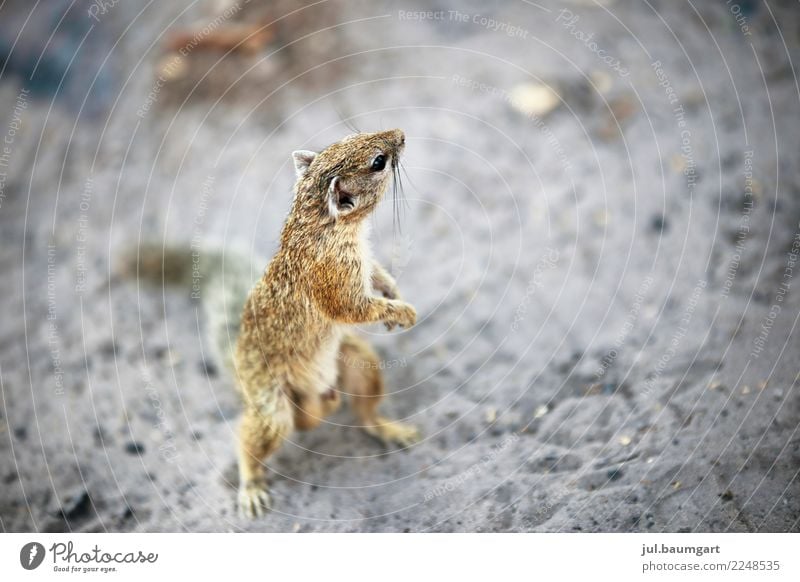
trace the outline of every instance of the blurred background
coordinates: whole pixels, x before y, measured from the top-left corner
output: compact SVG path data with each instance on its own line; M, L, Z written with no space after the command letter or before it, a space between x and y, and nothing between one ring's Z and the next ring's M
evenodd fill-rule
M121 0L6 0L0 7L0 286L3 310L0 331L0 530L14 531L796 531L800 528L798 346L800 221L799 102L800 11L793 0L423 2L208 0L150 3ZM377 326L363 328L387 363L387 413L420 426L425 439L408 451L386 451L355 428L346 409L314 432L294 435L270 461L274 511L259 521L236 516L234 438L240 407L228 374L209 356L200 309L187 290L149 287L116 277L121 258L144 241L240 250L270 257L291 201L293 149L320 149L352 132L350 125L363 132L400 127L407 133L403 213L395 226L388 201L374 216L373 246L421 317L416 328L389 335Z

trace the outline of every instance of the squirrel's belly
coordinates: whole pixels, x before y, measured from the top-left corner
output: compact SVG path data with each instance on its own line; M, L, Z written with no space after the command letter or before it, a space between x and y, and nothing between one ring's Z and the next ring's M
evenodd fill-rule
M318 385L318 389L321 394L325 393L331 388L335 387L337 382L338 376L339 361L342 356L341 351L341 341L343 334L343 329L337 326L332 331L331 336L322 347L318 356L319 370L319 375L320 381Z
M363 280L363 284L366 294L370 296L372 290L373 257L369 239L370 231L369 223L365 222L362 227L361 236L360 252L361 258L361 265Z
M301 358L291 364L288 380L294 389L324 394L337 385L339 361L341 357L340 345L343 334L343 328L336 326L331 329L315 352L308 358Z

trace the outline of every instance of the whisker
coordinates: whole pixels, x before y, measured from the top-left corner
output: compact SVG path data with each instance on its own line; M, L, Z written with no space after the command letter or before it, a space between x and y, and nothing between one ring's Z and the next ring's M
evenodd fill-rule
M393 233L396 231L402 234L402 230L400 218L400 207L398 203L398 192L402 197L402 182L398 169L399 161L395 159L392 164L393 186Z
M401 166L402 171L405 173L406 178L411 185L414 191L417 195L421 195L421 193L419 189L413 181L405 168Z
M353 133L360 133L360 132L350 118L347 118L342 120L346 127Z
M398 173L397 171L398 181L400 186L401 196L404 208L407 209L409 208L407 197L405 195L405 187L402 180L402 176L399 170L401 170L405 173L407 178L408 176L407 172L404 166L398 161Z
M392 202L393 210L392 208L393 224L393 235L398 229L397 201L397 171L396 166L397 165L393 164L392 169L393 185L392 194Z
M356 126L351 117L345 117L342 112L337 105L333 105L341 122L353 133L359 134L361 132Z

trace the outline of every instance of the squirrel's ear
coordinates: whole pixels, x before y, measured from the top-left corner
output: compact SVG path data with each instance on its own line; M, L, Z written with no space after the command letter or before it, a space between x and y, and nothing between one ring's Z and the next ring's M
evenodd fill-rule
M335 220L340 216L347 214L355 209L357 201L355 197L341 188L339 176L335 176L331 181L327 193L327 206L329 215Z
M292 153L296 175L299 178L304 175L313 161L318 156L316 152L305 150L299 150Z

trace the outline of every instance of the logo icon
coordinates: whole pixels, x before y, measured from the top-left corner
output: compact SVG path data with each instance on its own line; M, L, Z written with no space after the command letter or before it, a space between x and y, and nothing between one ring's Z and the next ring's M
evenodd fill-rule
M20 562L23 568L27 570L33 570L40 566L45 557L45 549L43 545L37 542L30 542L23 546L20 552Z

